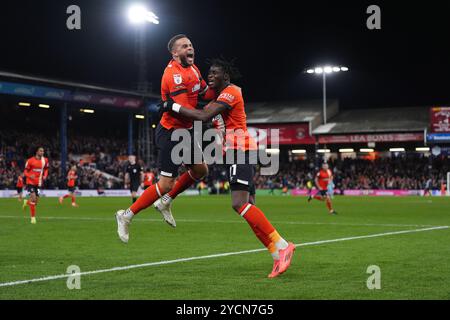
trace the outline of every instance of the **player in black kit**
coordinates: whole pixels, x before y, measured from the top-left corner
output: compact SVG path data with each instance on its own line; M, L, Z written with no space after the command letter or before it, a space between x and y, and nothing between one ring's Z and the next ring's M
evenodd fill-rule
M136 163L136 158L133 154L128 157L129 163L126 168L125 175L125 188L129 188L131 193L132 199L132 203L134 203L137 199L137 192L139 188L139 186L141 186L143 182L143 167Z

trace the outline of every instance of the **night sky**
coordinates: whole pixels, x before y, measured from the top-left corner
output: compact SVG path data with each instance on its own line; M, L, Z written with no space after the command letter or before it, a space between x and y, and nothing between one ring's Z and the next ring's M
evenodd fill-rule
M302 73L305 68L323 63L340 64L350 67L350 72L330 76L327 89L330 97L339 98L343 108L439 105L450 105L450 2L376 1L215 1L211 0L199 1L145 0L148 8L153 10L160 18L160 25L147 25L149 80L153 82L155 92L159 92L160 78L170 58L166 48L169 37L179 33L188 34L196 49L196 63L206 77L207 71L206 59L221 55L235 59L244 77L237 84L243 87L245 100L250 101L286 100L322 97L321 77ZM134 53L135 27L129 24L126 17L126 8L136 1L94 0L85 1L77 0L29 0L25 1L3 1L0 7L1 16L0 23L1 31L0 70L101 85L117 88L132 89L136 82L138 72ZM80 5L82 14L82 30L70 32L66 27L66 8L72 4ZM366 29L367 7L374 3L381 7L381 30Z

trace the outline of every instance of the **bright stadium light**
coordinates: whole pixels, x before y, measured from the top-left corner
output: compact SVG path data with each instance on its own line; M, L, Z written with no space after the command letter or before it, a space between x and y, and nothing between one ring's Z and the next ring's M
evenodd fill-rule
M374 149L370 148L361 148L360 151L362 153L370 153L374 152Z
M332 73L333 72L333 68L329 66L325 66L327 67L324 67L324 72L327 73Z
M428 147L416 147L416 149L414 149L418 152L429 152L430 150L430 148Z
M266 148L266 153L273 154L278 154L280 153L280 149L276 149L274 148L272 149L268 148L267 150Z
M155 129L156 128L156 124L152 124L152 128Z
M19 102L18 105L19 106L27 107L31 106L31 103L23 102Z
M332 151L329 149L319 149L318 148L317 153L329 153Z
M135 118L138 119L145 119L145 116L143 115L135 115Z
M389 151L392 152L405 152L405 148L390 148Z
M354 152L354 149L352 148L342 148L344 149L339 149L339 152L342 153L350 153Z
M295 149L290 151L294 154L305 154L306 152L306 150L304 149Z
M45 104L39 104L38 107L41 108L48 109L51 107L49 105Z
M80 109L80 112L93 114L95 111L91 109Z
M313 69L312 68L308 68L305 73L312 74L321 74L323 78L323 124L327 123L326 102L326 75L328 74L337 73L341 71L348 71L348 68L343 66L333 66L328 65L324 66L318 66Z
M147 10L147 9L144 5L140 4L136 4L132 6L131 6L128 11L128 17L131 23L134 24L141 24L147 22L155 24L159 24L159 18L151 11Z

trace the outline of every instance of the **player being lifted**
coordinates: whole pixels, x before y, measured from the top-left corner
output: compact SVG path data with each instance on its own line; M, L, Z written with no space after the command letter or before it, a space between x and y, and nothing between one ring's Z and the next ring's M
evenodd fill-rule
M68 172L67 177L67 182L68 192L65 196L59 197L59 203L62 204L64 199L70 197L71 199L71 205L74 207L78 207L78 204L76 204L75 189L76 185L76 181L78 178L77 173L77 169L75 165L74 164Z
M221 117L220 125L225 137L224 159L233 159L231 163L226 163L229 170L229 179L231 187L232 207L239 215L245 219L257 237L270 252L274 260L273 268L268 277L273 278L286 271L290 264L295 248L294 244L289 242L282 238L263 213L255 204L255 188L253 182L255 171L255 165L250 164L251 151L257 151L257 144L250 135L247 129L245 109L241 88L231 83L231 79L239 74L233 63L220 59L213 59L211 64L208 76L208 85L215 90L218 97L215 101L210 102L203 110L195 110L173 101L167 101L161 105L167 113L175 113L194 120L207 121L217 116ZM235 159L245 159L244 163Z
M36 207L38 203L40 189L48 175L48 159L44 157L44 148L39 146L36 150L35 156L28 159L25 165L24 174L26 181L26 188L28 193L30 197L28 200L24 200L23 209L28 205L30 207L31 221L32 224L36 224L36 220L35 215L36 211Z
M175 228L176 224L171 212L171 203L173 199L197 181L202 179L209 172L205 162L188 164L189 170L180 176L175 183L180 165L173 162L171 156L172 150L177 143L176 141L171 141L172 132L177 129L191 129L193 125L191 120L176 114L164 113L156 130L156 143L158 150L158 164L160 171L160 178L158 182L145 190L135 203L126 210L119 210L116 214L119 238L124 242L128 242L129 238L128 227L133 217L141 211L154 203L156 208L161 212L166 222ZM194 109L197 105L199 96L206 100L212 100L214 92L209 90L198 69L194 64L195 52L193 45L186 35L181 34L173 37L168 44L168 50L172 57L165 70L162 78L161 89L162 100L172 99L188 108ZM156 202L161 197L160 201Z
M143 182L143 167L136 162L136 156L130 155L128 158L129 163L128 164L125 171L125 187L130 189L132 199L132 203L135 203L137 199L137 193L139 188Z
M328 187L330 183L333 183L333 176L331 171L329 168L328 163L324 162L320 171L316 174L315 183L318 190L314 196L311 195L307 198L309 203L313 198L320 201L325 201L330 214L337 214L337 212L333 209L332 204L331 196L328 191Z

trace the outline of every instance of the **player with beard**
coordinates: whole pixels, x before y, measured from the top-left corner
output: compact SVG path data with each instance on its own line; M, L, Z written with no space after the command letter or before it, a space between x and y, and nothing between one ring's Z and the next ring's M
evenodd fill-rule
M144 209L153 204L163 215L165 221L175 228L176 224L171 212L171 202L176 196L207 175L209 167L202 161L198 163L184 163L189 169L176 180L180 164L174 163L171 154L172 150L178 142L170 140L172 133L178 129L190 130L193 126L193 121L176 113L164 113L156 130L156 143L158 150L158 166L160 170L160 178L158 182L147 188L134 204L126 210L119 210L116 214L119 238L124 242L128 242L129 238L128 228L134 216ZM214 91L209 89L199 70L194 64L195 52L192 42L186 35L181 34L173 37L168 44L168 50L172 57L163 74L161 85L161 96L164 101L172 99L192 110L197 107L199 97L206 100L211 100L214 96ZM191 151L195 148L202 150L192 144Z

